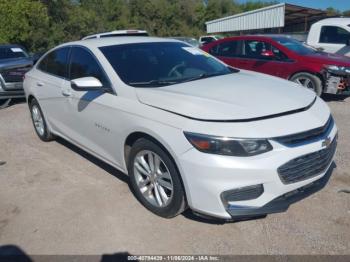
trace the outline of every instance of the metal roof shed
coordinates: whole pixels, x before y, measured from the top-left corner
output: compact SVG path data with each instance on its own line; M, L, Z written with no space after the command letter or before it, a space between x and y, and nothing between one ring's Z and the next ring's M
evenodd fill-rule
M327 13L325 11L299 6L283 3L274 5L227 17L221 18L206 22L207 33L219 33L258 30L276 28L284 28L284 31L306 31L311 23L327 17Z

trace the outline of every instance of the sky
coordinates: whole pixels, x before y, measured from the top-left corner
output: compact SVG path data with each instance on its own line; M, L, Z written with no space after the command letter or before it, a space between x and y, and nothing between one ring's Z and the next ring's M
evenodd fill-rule
M278 0L279 2L283 2L308 7L320 9L325 9L328 7L332 7L341 11L350 10L350 0ZM249 1L258 1L256 0L237 0L242 3Z

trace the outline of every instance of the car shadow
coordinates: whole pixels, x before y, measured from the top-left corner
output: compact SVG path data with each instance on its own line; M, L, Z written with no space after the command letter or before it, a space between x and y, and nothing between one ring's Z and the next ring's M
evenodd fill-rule
M104 254L91 257L91 255L88 260L88 255L81 255L29 255L19 247L15 245L8 245L4 245L0 246L0 262L22 262L45 261L97 261L104 262L127 261L139 261L137 258L128 252L118 252L111 254Z
M117 178L123 182L128 184L129 182L129 177L125 174L114 167L99 159L69 142L63 139L58 137L55 141L66 147L77 154L78 154L87 160L91 162L110 174Z
M1 111L1 109L5 109L16 105L19 104L21 104L26 103L26 99L24 98L12 98L8 105L6 106L2 106L0 109Z
M321 97L324 101L329 102L336 101L341 102L345 102L346 99L350 97L350 95L346 95L330 94L326 94L326 93L321 96Z

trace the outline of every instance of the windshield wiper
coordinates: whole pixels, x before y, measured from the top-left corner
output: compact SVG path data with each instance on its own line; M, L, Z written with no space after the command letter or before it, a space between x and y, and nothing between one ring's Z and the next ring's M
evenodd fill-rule
M170 85L178 83L179 82L173 81L157 80L149 80L151 81L139 82L129 82L128 84L132 86L141 86L139 87L146 86L161 86Z

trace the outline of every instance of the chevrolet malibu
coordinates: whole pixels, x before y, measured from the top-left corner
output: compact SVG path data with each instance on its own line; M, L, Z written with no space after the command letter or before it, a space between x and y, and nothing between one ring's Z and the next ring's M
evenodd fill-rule
M130 176L130 187L138 200L148 209L159 216L171 218L190 208L198 214L231 220L285 211L291 204L308 196L324 187L331 173L331 168L337 142L337 129L327 105L311 91L291 82L270 76L229 67L203 51L176 40L147 37L109 37L111 38L85 40L63 44L49 51L25 76L24 87L35 130L41 140L50 141L58 135Z

